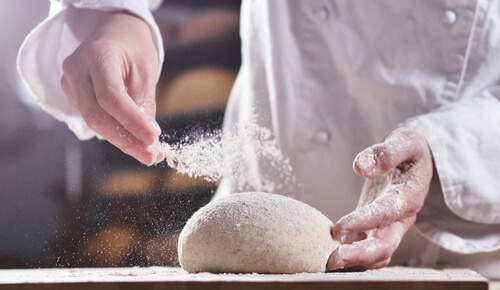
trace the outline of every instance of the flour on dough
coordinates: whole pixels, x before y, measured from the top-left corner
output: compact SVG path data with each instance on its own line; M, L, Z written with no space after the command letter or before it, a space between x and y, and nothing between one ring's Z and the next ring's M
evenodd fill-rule
M279 195L259 192L246 192L232 195L213 201L199 210L191 217L182 231L179 238L178 251L180 264L187 272L244 273L279 273L324 272L329 255L339 244L330 237L330 229L332 222L325 216L313 207L291 198Z

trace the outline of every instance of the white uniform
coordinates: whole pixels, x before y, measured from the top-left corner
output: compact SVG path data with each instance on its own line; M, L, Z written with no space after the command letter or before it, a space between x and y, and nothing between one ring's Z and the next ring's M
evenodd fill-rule
M497 179L500 169L500 70L500 2L485 0L377 0L322 0L292 1L242 1L241 30L243 63L228 105L225 122L226 129L236 123L248 121L254 108L261 118L261 124L272 129L283 152L290 158L298 185L286 193L306 202L320 210L334 221L355 209L363 181L352 172L352 162L356 154L365 148L380 141L399 124L411 119L428 141L439 177L432 184L430 193L416 223L419 232L411 231L394 257L395 261L417 265L448 264L471 267L490 277L500 278L500 186ZM80 138L87 138L93 135L76 112L72 112L59 86L61 62L69 52L56 48L67 40L68 35L45 37L64 25L64 18L56 15L44 24L49 27L29 36L21 51L19 61L21 73L48 112L67 123ZM250 174L261 175L266 171L256 160L249 159ZM232 192L235 187L224 179L218 193ZM39 70L55 72L54 83L40 75ZM143 8L139 14L155 29L154 24ZM40 50L51 57L47 62L37 58ZM105 2L122 4L135 1L110 0Z

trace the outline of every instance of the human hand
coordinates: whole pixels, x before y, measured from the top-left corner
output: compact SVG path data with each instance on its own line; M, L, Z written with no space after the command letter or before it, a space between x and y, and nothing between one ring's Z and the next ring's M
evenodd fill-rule
M79 47L63 61L63 76L61 80L61 86L68 98L70 104L80 112L82 117L91 129L127 154L131 155L144 164L151 165L159 161L161 157L156 148L161 130L156 121L155 86L158 70L158 57L149 26L141 19L125 12L107 12L85 9L78 9L69 7L67 13L67 21L74 34L82 41Z
M388 265L392 255L398 246L403 236L414 223L417 215L423 204L428 192L433 172L433 164L431 154L425 139L413 129L404 126L396 129L381 143L372 146L359 153L355 159L353 167L357 174L368 179L365 182L357 209L351 213L341 218L334 226L331 231L333 239L342 237L342 243L330 256L327 265L328 270L344 269L363 270L381 268Z

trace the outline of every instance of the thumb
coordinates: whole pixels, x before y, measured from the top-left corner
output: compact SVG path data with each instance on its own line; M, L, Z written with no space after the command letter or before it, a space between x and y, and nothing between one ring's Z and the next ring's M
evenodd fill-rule
M153 127L157 132L161 133L161 129L155 119L156 115L156 75L146 69L146 68L141 67L134 69L125 81L125 84L127 93L136 105L141 113L145 115Z
M155 84L147 83L138 84L136 83L127 83L127 93L130 97L136 104L141 112L146 115L151 119L155 119L156 113Z
M408 130L399 130L392 133L381 143L376 144L364 150L356 156L353 165L354 172L363 177L373 177L383 175L400 164L407 161L411 161L417 158L419 156L416 156L420 150L416 150L418 145L415 141L415 133Z
M129 64L130 69L125 80L125 84L128 94L137 105L142 113L148 116L149 118L154 120L156 115L156 83L159 73L157 67L157 58L156 54L152 55L146 54L142 54L135 57L136 61Z

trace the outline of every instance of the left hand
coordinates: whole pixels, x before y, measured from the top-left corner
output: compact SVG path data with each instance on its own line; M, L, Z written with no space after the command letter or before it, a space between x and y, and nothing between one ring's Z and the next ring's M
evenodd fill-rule
M332 238L342 238L343 243L330 255L327 265L328 270L344 269L363 270L381 268L388 265L392 255L398 246L403 236L414 223L427 195L433 173L433 164L431 154L425 138L411 128L403 126L393 131L383 142L372 146L359 153L354 162L354 169L357 174L368 179L365 182L357 209L339 220L332 229Z

